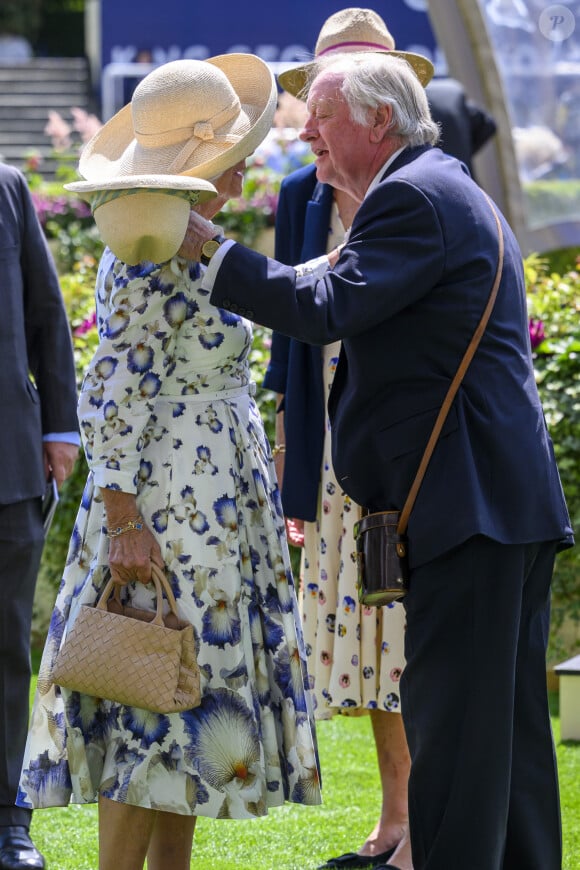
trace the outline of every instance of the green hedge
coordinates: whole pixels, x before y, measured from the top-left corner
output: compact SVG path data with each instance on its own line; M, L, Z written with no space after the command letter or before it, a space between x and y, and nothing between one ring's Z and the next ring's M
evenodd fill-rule
M530 225L543 227L552 223L564 223L568 221L578 221L580 217L580 182L576 179L551 179L525 183L523 187L527 211L530 218Z
M534 347L536 377L556 455L573 527L577 532L580 528L580 271L575 265L560 273L551 269L550 261L531 256L526 262L526 273L530 318L530 329ZM580 623L580 550L578 546L560 554L557 559L552 598L553 606L552 628L549 655L555 662L577 651L579 645L562 629Z
M41 12L42 0L3 0L0 4L0 35L22 36L32 43L35 39L41 23Z

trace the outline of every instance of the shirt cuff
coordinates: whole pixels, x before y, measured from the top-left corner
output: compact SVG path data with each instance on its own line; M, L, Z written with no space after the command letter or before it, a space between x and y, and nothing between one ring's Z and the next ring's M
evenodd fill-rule
M62 433L48 433L43 436L43 442L56 442L70 443L80 447L81 442L79 433L75 432L66 432Z
M216 252L212 257L203 277L201 286L205 290L210 292L213 291L214 283L220 266L226 253L237 243L233 239L228 239L221 244ZM314 275L318 278L322 277L330 268L328 257L323 255L298 266L294 267L298 277L303 277L309 275Z
M325 254L294 267L298 277L304 277L309 275L313 275L317 278L321 277L329 270L330 266L328 258Z
M211 292L220 266L226 253L236 242L232 239L226 239L219 247L211 259L202 278L202 283L201 285L203 289Z

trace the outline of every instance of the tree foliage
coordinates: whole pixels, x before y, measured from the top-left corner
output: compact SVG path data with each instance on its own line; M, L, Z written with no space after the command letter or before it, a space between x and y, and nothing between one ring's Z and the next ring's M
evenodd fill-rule
M34 42L41 24L42 14L42 0L3 0L0 4L0 35L18 36L26 38L30 43Z

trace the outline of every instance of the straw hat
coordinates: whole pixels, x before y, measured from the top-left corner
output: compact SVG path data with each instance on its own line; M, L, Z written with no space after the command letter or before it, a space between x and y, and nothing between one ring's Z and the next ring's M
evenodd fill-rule
M387 52L392 55L403 58L410 64L422 85L428 84L434 73L433 63L425 57L409 52L395 51L395 41L382 18L371 9L353 7L341 10L327 18L322 27L315 47L314 56L317 60L330 54L359 51ZM278 74L278 81L282 88L294 96L302 99L306 98L305 88L316 65L315 60Z
M130 102L103 126L84 147L79 163L79 174L85 179L64 186L90 202L102 238L115 254L130 264L145 259L158 263L176 254L185 234L191 206L218 194L211 181L252 153L270 131L277 100L277 90L274 77L266 63L256 56L247 54L227 54L204 61L179 60L157 67L139 83Z

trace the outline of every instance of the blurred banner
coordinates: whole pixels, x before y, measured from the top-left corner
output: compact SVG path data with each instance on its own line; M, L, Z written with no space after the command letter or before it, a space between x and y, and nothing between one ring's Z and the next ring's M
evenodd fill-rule
M312 57L320 29L327 17L349 5L332 0L293 0L287 3L266 3L262 0L221 0L212 6L183 0L139 0L138 5L117 0L86 0L85 29L86 50L103 120L107 120L129 100L138 81L157 65L181 58L202 59L230 52L244 52L256 54L268 62L275 73ZM445 61L437 46L427 11L427 0L384 0L372 4L372 8L383 17L399 48L424 54L432 60L439 72L445 72Z
M292 0L286 3L257 0L221 0L212 4L180 0L141 0L137 3L123 3L118 0L100 0L100 50L101 66L118 62L132 62L148 57L157 64L180 58L204 59L211 56L234 51L253 53L272 63L292 63L311 57L320 28L327 17L349 4L329 0ZM369 4L386 22L396 41L398 48L422 50L433 59L435 43L427 12L428 0L383 0Z

